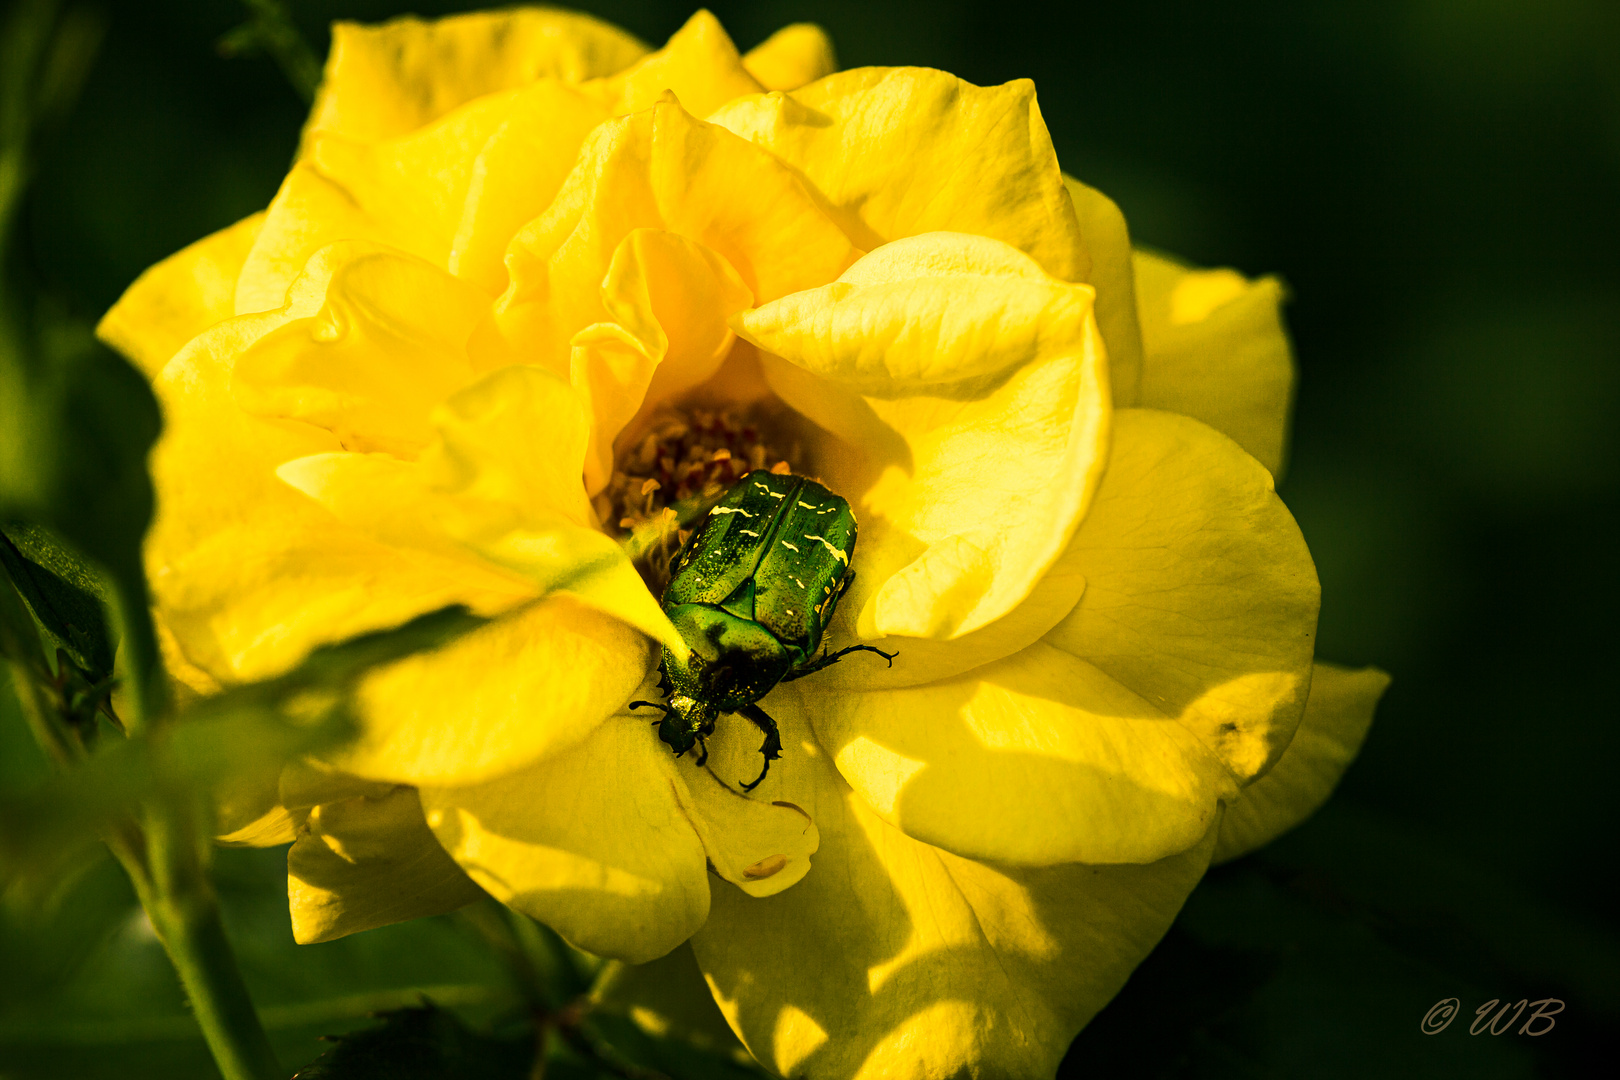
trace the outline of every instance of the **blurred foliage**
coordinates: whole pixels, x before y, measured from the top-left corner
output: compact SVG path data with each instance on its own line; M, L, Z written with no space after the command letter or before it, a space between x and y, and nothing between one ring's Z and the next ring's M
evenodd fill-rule
M844 64L928 63L984 84L1031 76L1065 168L1117 198L1140 241L1197 260L1286 277L1301 371L1295 444L1283 493L1310 541L1324 585L1319 650L1334 660L1382 665L1396 676L1365 749L1327 810L1265 851L1211 873L1159 949L1070 1051L1066 1076L1582 1076L1620 1017L1620 940L1611 917L1616 872L1608 851L1620 739L1608 686L1620 582L1620 158L1620 9L1610 0L1378 0L992 4L981 0L741 0L710 4L745 49L785 22L813 18L831 31ZM37 139L36 187L19 220L23 272L56 301L14 316L67 376L16 381L120 441L70 448L66 476L111 476L108 499L79 509L124 513L150 494L130 470L153 431L149 395L127 369L89 344L82 331L147 264L267 203L291 159L305 106L278 70L272 41L236 29L259 12L216 0L155 0L106 6L102 47L77 107ZM212 1075L169 968L117 867L88 848L41 905L0 910L0 1074L17 1077ZM283 1062L303 1067L324 1049L316 1037L366 1026L368 1013L419 1007L422 993L486 1037L520 1000L509 974L461 920L438 918L296 948L284 908L282 852L230 850L216 862L227 922ZM1550 997L1569 1002L1548 1036L1469 1036L1473 1008L1487 1000ZM47 770L0 693L0 795L35 790ZM92 669L69 592L75 580L18 541L15 553L50 572L27 603L62 611L60 644ZM579 4L657 43L691 12L672 0L608 0ZM285 6L319 54L331 17L382 18L403 10L395 0L293 0ZM1418 1033L1422 1015L1443 997L1461 998L1463 1017L1437 1037ZM46 521L93 560L103 555L95 525ZM625 1018L616 1045L654 1038ZM467 6L423 0L409 8L428 16ZM23 435L0 427L0 450Z

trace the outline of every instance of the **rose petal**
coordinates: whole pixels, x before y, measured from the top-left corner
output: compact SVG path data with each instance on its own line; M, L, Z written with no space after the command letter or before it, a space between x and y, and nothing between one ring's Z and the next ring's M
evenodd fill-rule
M483 894L446 853L427 826L416 790L397 786L378 796L359 796L314 807L288 854L288 893L294 938L301 944L328 941L374 927L452 911L479 898Z
M432 21L406 16L373 26L336 21L321 88L307 130L311 136L329 133L372 144L411 133L475 98L549 78L571 83L614 74L644 55L646 46L618 28L587 15L546 8L515 8L507 10L461 14Z
M997 87L978 88L944 72L919 68L862 68L832 75L793 92L741 99L715 113L710 120L762 146L803 174L831 206L834 217L856 243L869 250L899 238L937 231L969 233L1001 240L1032 256L1048 273L1067 281L1085 281L1090 264L1031 81L1020 80Z
M524 770L472 787L424 787L422 797L434 834L474 880L499 900L549 925L577 947L637 964L662 956L686 940L708 915L710 902L704 848L680 807L674 761L648 724L621 719L598 726L572 750L549 757Z
M1095 315L1110 358L1110 386L1115 407L1120 408L1138 404L1142 364L1142 332L1139 320L1131 244L1125 219L1118 206L1103 193L1065 175L1064 183L1075 207L1080 233L1092 259L1088 281L1096 290Z
M783 27L742 57L743 65L765 90L790 91L833 73L837 67L831 40L822 28L812 23L797 23Z
M1108 429L1105 359L1089 308L1090 288L1056 282L1018 251L999 242L951 233L902 240L861 259L847 281L740 316L742 332L792 362L830 378L796 379L780 365L765 365L766 378L783 399L840 438L823 443L811 466L854 505L861 525L854 582L838 613L865 641L888 635L951 640L989 625L1022 603L1062 555L1102 473ZM878 393L882 369L901 373L905 380ZM1022 312L1002 326L986 310ZM924 374L948 381L914 386ZM848 313L828 312L847 303Z
M1281 282L1271 277L1250 281L1232 270L1197 270L1142 251L1134 259L1144 355L1140 405L1194 416L1232 438L1277 476L1284 462L1294 376L1292 350L1279 313L1285 294Z
M784 1076L821 1077L1050 1076L1080 1027L1109 1000L1162 934L1208 862L1214 831L1185 853L1148 866L1068 866L1014 872L964 860L909 838L884 822L844 785L825 757L817 757L806 729L789 718L782 727L787 754L761 788L807 809L825 838L815 871L794 888L764 900L716 889L708 922L693 938L693 949L723 1011L754 1055Z
M757 93L763 88L744 67L743 60L717 18L706 10L698 10L661 48L616 75L586 84L581 88L617 115L626 115L652 106L669 91L695 116L703 117L737 97Z
M747 777L717 773L717 763L699 767L691 754L680 760L679 771L684 783L679 791L682 803L700 837L714 872L754 897L774 895L802 880L811 869L811 857L819 847L819 832L808 814L797 806L769 801L763 795L747 795L736 789L760 771L756 763ZM720 741L747 740L758 733L733 716L726 718L714 737ZM726 764L735 764L735 754L724 757Z
M468 224L469 198L481 205L488 161L480 159L479 150L492 147L499 164L501 143L513 140L542 159L525 169L521 178L556 185L573 161L581 139L603 115L600 107L579 95L543 84L481 97L404 136L373 144L332 135L308 135L301 156L273 200L238 281L235 308L238 314L280 307L289 284L316 250L339 240L369 240L446 267ZM531 193L534 208L543 207L551 193L539 188Z
M1012 865L1147 863L1187 849L1209 830L1221 798L1234 798L1238 786L1194 734L1093 667L1040 642L1023 651L959 677L912 687L849 693L802 690L802 709L844 778L878 815L910 836L963 856Z
M633 229L664 229L704 245L725 260L759 302L830 281L859 255L843 234L816 205L798 177L769 154L718 127L696 120L675 102L665 100L635 115L601 125L583 147L577 166L546 213L515 236L507 256L511 285L497 306L498 338L487 343L489 355L543 365L566 375L573 335L591 324L612 321L601 288L621 243Z
M752 304L752 295L728 262L713 251L678 234L661 230L635 229L618 245L602 285L602 303L612 321L588 326L573 337L570 367L571 384L588 398L592 407L591 450L585 461L586 490L594 495L611 480L615 442L635 420L711 378L719 369L735 340L727 320Z
M149 377L154 377L180 348L202 331L234 314L235 281L264 220L262 211L201 239L144 271L104 316L95 330L99 338L125 355Z
M1197 734L1241 784L1269 768L1293 735L1308 689L1319 597L1315 567L1290 513L1274 493L1271 475L1228 438L1190 418L1145 409L1117 412L1113 454L1096 502L1076 535L1088 584L1080 603L1044 640L1093 666Z
M1354 670L1319 662L1314 667L1309 697L1298 730L1275 766L1243 791L1240 799L1225 811L1213 861L1224 862L1259 848L1306 819L1325 802L1357 754L1371 724L1378 700L1390 682L1388 674L1373 668Z
M206 331L178 353L155 382L167 424L151 458L155 482L162 496L146 545L147 565L159 611L187 660L224 684L278 673L318 644L396 624L432 608L457 601L486 608L498 598L457 578L448 566L401 556L342 526L320 507L277 479L274 469L285 460L338 449L335 438L319 428L251 417L238 410L228 387L233 358L297 313L289 311L231 319Z
M294 320L265 335L236 358L232 391L246 412L303 421L331 430L350 450L387 452L414 458L434 435L428 418L436 405L473 378L466 354L466 340L491 307L486 296L424 261L383 249L360 254L334 269L320 310L309 318Z

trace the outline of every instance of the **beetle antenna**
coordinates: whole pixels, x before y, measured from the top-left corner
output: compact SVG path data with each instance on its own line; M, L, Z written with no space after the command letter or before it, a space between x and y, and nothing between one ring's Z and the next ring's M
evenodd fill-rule
M793 681L815 673L839 661L844 657L852 653L864 651L873 652L885 658L890 669L899 653L889 653L870 645L854 645L830 654L825 654L817 660L789 673L780 681L785 682Z

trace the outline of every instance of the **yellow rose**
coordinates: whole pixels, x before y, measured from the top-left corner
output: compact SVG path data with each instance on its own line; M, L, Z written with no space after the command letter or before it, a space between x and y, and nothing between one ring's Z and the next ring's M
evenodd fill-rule
M296 164L268 209L153 266L106 317L100 332L153 376L169 425L153 458L160 508L146 551L171 672L199 693L284 670L315 647L455 602L507 618L367 680L359 740L225 815L236 841L293 843L289 886L297 936L309 942L459 906L485 890L588 950L640 963L689 941L717 1002L752 1053L780 1073L808 1076L1050 1075L1071 1040L1158 940L1213 856L1236 856L1298 821L1326 797L1368 725L1384 676L1312 666L1319 589L1307 548L1274 489L1293 373L1275 284L1132 252L1122 216L1104 196L1062 175L1028 81L981 89L937 70L872 68L836 73L820 30L791 26L744 56L704 11L655 52L589 17L522 9L365 27L341 23ZM631 561L621 535L686 491L782 460L848 498L861 524L854 582L827 634L834 647L861 641L900 654L892 669L859 657L768 695L786 752L751 796L738 787L759 770L757 731L724 717L706 767L673 755L628 701L655 695L657 643L684 648L659 608L656 560Z

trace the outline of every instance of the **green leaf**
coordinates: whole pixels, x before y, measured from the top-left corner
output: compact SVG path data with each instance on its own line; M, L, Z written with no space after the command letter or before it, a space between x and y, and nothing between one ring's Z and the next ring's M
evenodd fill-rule
M10 578L53 644L65 650L92 680L104 679L113 673L112 639L105 606L106 589L90 568L42 528L23 524L0 526L0 567Z
M231 689L201 700L162 731L106 745L80 764L25 794L0 796L0 864L8 874L50 875L67 857L93 841L103 827L133 811L141 801L164 793L208 791L225 785L260 782L278 772L287 760L337 744L352 735L351 695L355 682L373 667L442 645L489 622L457 605L419 616L394 629L370 633L314 651L302 665L279 677Z
M295 1075L296 1080L516 1080L529 1076L536 1048L532 1033L525 1032L512 1039L475 1033L451 1013L424 1000L424 1005L383 1014L381 1025L335 1038L336 1046Z

